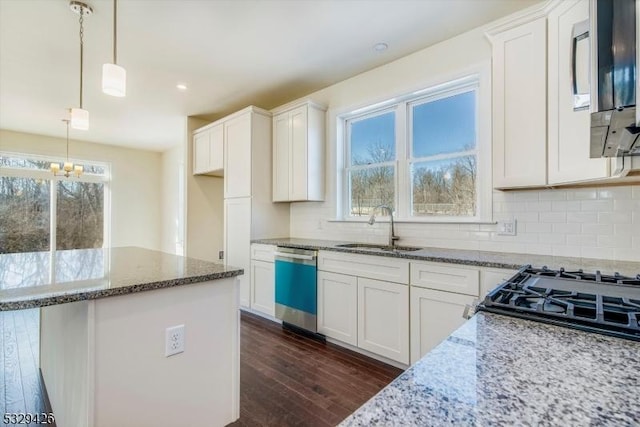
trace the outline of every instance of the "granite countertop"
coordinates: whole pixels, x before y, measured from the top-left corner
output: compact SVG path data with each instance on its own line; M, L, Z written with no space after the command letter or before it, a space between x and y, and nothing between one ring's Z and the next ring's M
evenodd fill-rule
M487 425L565 426L586 425L637 426L640 422L640 401L637 395L640 388L640 342L632 341L489 313L478 313L448 338L342 422L340 426L425 426L448 425L466 426Z
M343 244L351 244L355 242L312 239L290 238L255 239L251 243L257 243L316 250L325 250L400 258L413 260L437 262L495 268L517 269L530 264L535 267L547 266L556 269L563 267L568 270L575 270L582 269L587 272L592 272L599 270L604 274L612 274L616 272L629 276L635 276L640 273L640 262L604 260L600 259L563 257L540 255L452 249L426 247L416 251L387 251L357 248L347 248L336 246Z
M5 254L0 254L0 311L32 308L144 291L233 277L244 273L242 269L225 266L221 264L188 258L136 247L124 247L120 248L71 250L51 252L40 252Z

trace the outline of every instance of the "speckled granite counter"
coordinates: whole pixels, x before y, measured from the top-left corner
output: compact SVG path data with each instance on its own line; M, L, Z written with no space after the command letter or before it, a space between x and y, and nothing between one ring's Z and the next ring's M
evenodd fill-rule
M640 273L640 262L615 261L586 258L575 258L525 254L449 249L428 247L415 251L408 252L400 251L386 251L356 248L344 248L337 245L353 243L353 242L310 239L288 238L266 239L255 240L251 243L258 243L317 250L325 250L410 259L424 261L438 262L496 268L515 269L530 264L536 267L548 266L550 268L582 269L586 271L594 271L599 270L606 274L612 274L616 272L625 275L634 276Z
M501 426L584 426L589 425L640 426L640 401L637 396L640 389L640 343L581 331L487 313L479 313L344 421L340 426L436 426L445 425L468 426L492 425Z
M77 301L183 285L231 277L243 274L243 270L218 264L135 247L75 250L51 252L37 252L0 255L0 311L40 307Z

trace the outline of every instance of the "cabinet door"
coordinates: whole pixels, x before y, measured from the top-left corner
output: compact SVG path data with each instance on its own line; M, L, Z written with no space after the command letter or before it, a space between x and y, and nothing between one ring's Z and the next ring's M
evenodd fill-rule
M273 202L285 201L289 201L289 182L290 160L290 125L288 113L283 113L273 118Z
M546 77L547 73L546 58L546 18L540 18L531 22L492 36L493 56L493 170L494 187L499 188L538 186L546 184L546 164L547 160L546 141Z
M220 124L210 129L209 150L209 167L211 171L222 171L224 167L224 130L224 125Z
M271 316L275 316L275 289L274 262L268 262L251 260L251 302L250 307L254 310L264 313Z
M588 106L574 112L573 79L573 46L574 26L589 20L589 0L578 1L564 1L549 13L549 82L548 93L549 99L548 114L549 136L548 178L549 184L557 184L609 177L609 160L604 158L590 159L590 112ZM589 73L589 60L588 55L577 56L585 59L575 64L578 68L578 80L584 79L583 85L588 85ZM589 49L589 38L579 42L584 43L585 49ZM589 25L585 23L587 30Z
M318 332L327 336L355 346L357 346L357 278L353 276L331 273L319 271L317 276L318 280Z
M193 174L201 174L209 171L209 137L210 135L208 130L194 134L193 139Z
M224 123L224 153L225 163L224 198L247 197L251 196L251 114L248 113L229 120Z
M290 112L291 135L290 140L290 147L291 158L290 162L289 193L289 200L306 200L308 197L308 152L307 137L308 133L307 110L307 106L302 106Z
M409 293L408 286L394 283L362 278L358 278L358 347L405 364L409 364Z
M473 303L475 297L426 289L411 287L410 309L411 313L411 364L414 363L445 339L467 320L463 317L465 306Z
M250 235L251 213L251 198L237 198L235 199L229 199L224 201L225 247L225 265L237 267L244 269L244 275L238 277L240 282L240 305L246 307L250 307L250 281L249 277L250 265Z

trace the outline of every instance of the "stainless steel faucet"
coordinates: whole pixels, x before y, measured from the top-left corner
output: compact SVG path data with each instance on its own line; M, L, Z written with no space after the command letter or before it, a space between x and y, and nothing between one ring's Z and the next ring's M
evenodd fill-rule
M399 237L395 235L394 225L393 212L391 208L386 205L382 204L377 206L372 209L372 213L369 219L368 223L372 226L375 222L375 213L377 209L383 210L387 211L390 218L390 224L389 243L389 247L393 248L396 240L399 240Z

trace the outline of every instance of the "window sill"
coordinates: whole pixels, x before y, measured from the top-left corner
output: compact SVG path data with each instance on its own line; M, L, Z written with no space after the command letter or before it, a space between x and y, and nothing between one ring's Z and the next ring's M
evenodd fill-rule
M466 224L489 225L496 225L497 221L485 221L475 218L467 220L454 218L450 219L443 218L433 219L398 219L394 218L394 223L399 224L399 223L416 224ZM350 219L340 218L328 219L327 222L332 223L368 223L368 218L362 217L364 218L348 218ZM376 217L376 222L389 222L389 219L382 217Z

